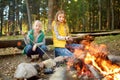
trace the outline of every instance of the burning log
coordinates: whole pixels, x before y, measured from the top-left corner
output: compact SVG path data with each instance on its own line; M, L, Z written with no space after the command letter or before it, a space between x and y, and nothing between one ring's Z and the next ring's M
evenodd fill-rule
M114 63L119 63L120 61L120 57L118 56L112 55L108 55L108 58Z
M86 80L93 79L97 79L97 80L101 79L101 76L97 70L91 65L85 64L84 60L77 58L75 58L72 62L72 60L66 64L68 64L68 66L70 66L67 68L71 71L71 68L69 68L70 67L72 67L76 70L76 77L79 79Z
M95 67L91 65L86 65L90 68L89 69L92 73L95 78L95 79L100 80L103 78L103 77Z
M77 71L78 76L80 76L79 80L82 76L82 78L85 77L86 77L84 74L87 74L87 77L88 77L89 74L94 74L92 75L96 78L94 79L101 79L103 78L109 80L119 80L120 76L119 78L120 74L120 65L113 63L116 62L120 62L120 57L111 55L108 55L109 51L108 53L107 46L103 44L98 45L93 42L94 39L93 38L89 36L85 36L84 41L83 39L80 43L84 45L84 49L76 48L74 51L75 58L72 59L74 60L69 60L67 64L68 64L68 68L70 69L70 66L74 66ZM76 59L81 59L77 61L78 62L74 61Z

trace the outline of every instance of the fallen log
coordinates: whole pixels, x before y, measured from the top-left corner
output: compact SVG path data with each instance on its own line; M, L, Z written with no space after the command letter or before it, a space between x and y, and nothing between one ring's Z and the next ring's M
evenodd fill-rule
M18 39L16 40L0 40L0 48L14 47L16 47L20 49L23 49L25 45L24 39ZM73 36L74 42L79 43L84 37L85 36L87 35L85 34L86 35ZM52 37L48 37L50 38L46 38L46 45L52 45L53 43L53 41Z
M89 69L97 80L101 80L103 77L99 72L99 71L95 69L92 65L87 65Z
M112 55L108 55L108 57L112 62L113 63L120 63L120 56Z
M87 33L83 32L85 33L79 32L74 33L76 34L72 33L71 35L72 35L74 39L76 39L77 42L81 40L82 40L83 37L87 35L94 36L94 37L97 36L112 35L115 35L120 34L120 31L109 31L107 32L93 32ZM25 45L24 41L22 40L24 39L20 39L18 40L0 40L0 48L13 47L23 48ZM46 45L50 45L53 44L52 37L48 37L50 38L46 38ZM23 46L18 46L19 44L20 42L22 45Z
M19 49L23 49L25 45L24 40L22 39L18 39L16 40L0 40L0 48L4 48L13 47L18 47ZM54 44L53 43L52 38L46 38L46 45Z

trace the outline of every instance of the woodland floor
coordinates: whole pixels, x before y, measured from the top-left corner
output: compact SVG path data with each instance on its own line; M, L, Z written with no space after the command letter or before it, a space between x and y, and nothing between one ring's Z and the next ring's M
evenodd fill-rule
M21 54L12 54L14 55L1 55L0 58L0 80L15 80L13 78L15 70L18 64L22 63L23 62L27 62L26 56ZM96 43L99 39L100 40L102 41L97 43L102 44L100 43L105 44L106 44L110 53L108 54L112 54L120 56L120 41L120 36L118 36L119 38L112 38L112 39L110 38L112 37L107 37L107 38L108 39L111 39L111 40L108 41L108 40L104 40L104 38L106 38L106 37L97 38L95 40ZM13 49L15 48L12 48L8 49L0 49L0 54L7 54L11 52L17 52L18 50L18 53L19 53L19 50L15 49L17 48ZM53 51L51 51L49 52L48 53L52 58L53 56ZM43 80L48 80L46 79L40 79ZM47 59L46 56L45 58ZM113 37L115 36L111 36Z

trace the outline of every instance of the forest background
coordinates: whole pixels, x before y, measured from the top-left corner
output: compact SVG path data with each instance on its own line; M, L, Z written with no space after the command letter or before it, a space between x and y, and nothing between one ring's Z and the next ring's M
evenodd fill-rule
M90 32L95 32L119 30L120 28L120 1L118 0L0 0L0 35L15 35L20 34L21 31L25 31L27 32L32 26L32 22L33 24L34 20L41 20L43 24L43 28L44 32L48 35L51 35L51 24L54 18L55 13L59 10L61 9L65 10L65 11L67 15L67 22L69 26L70 30L71 33Z

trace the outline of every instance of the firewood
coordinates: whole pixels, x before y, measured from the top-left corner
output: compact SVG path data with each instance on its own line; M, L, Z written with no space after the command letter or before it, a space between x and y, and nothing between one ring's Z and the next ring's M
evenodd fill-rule
M56 64L56 63L53 59L49 59L47 60L46 60L42 62L45 66L47 68L53 68Z
M65 56L67 57L59 56L53 59L49 59L42 62L46 68L51 68L55 67L57 62L63 62L69 57Z
M118 56L112 55L108 55L108 58L114 63L119 63L120 61L120 57Z
M102 79L102 75L91 65L87 65L89 69L97 80L101 80Z
M63 61L69 57L65 56L67 57L59 56L55 58L54 59L55 62L59 62Z

